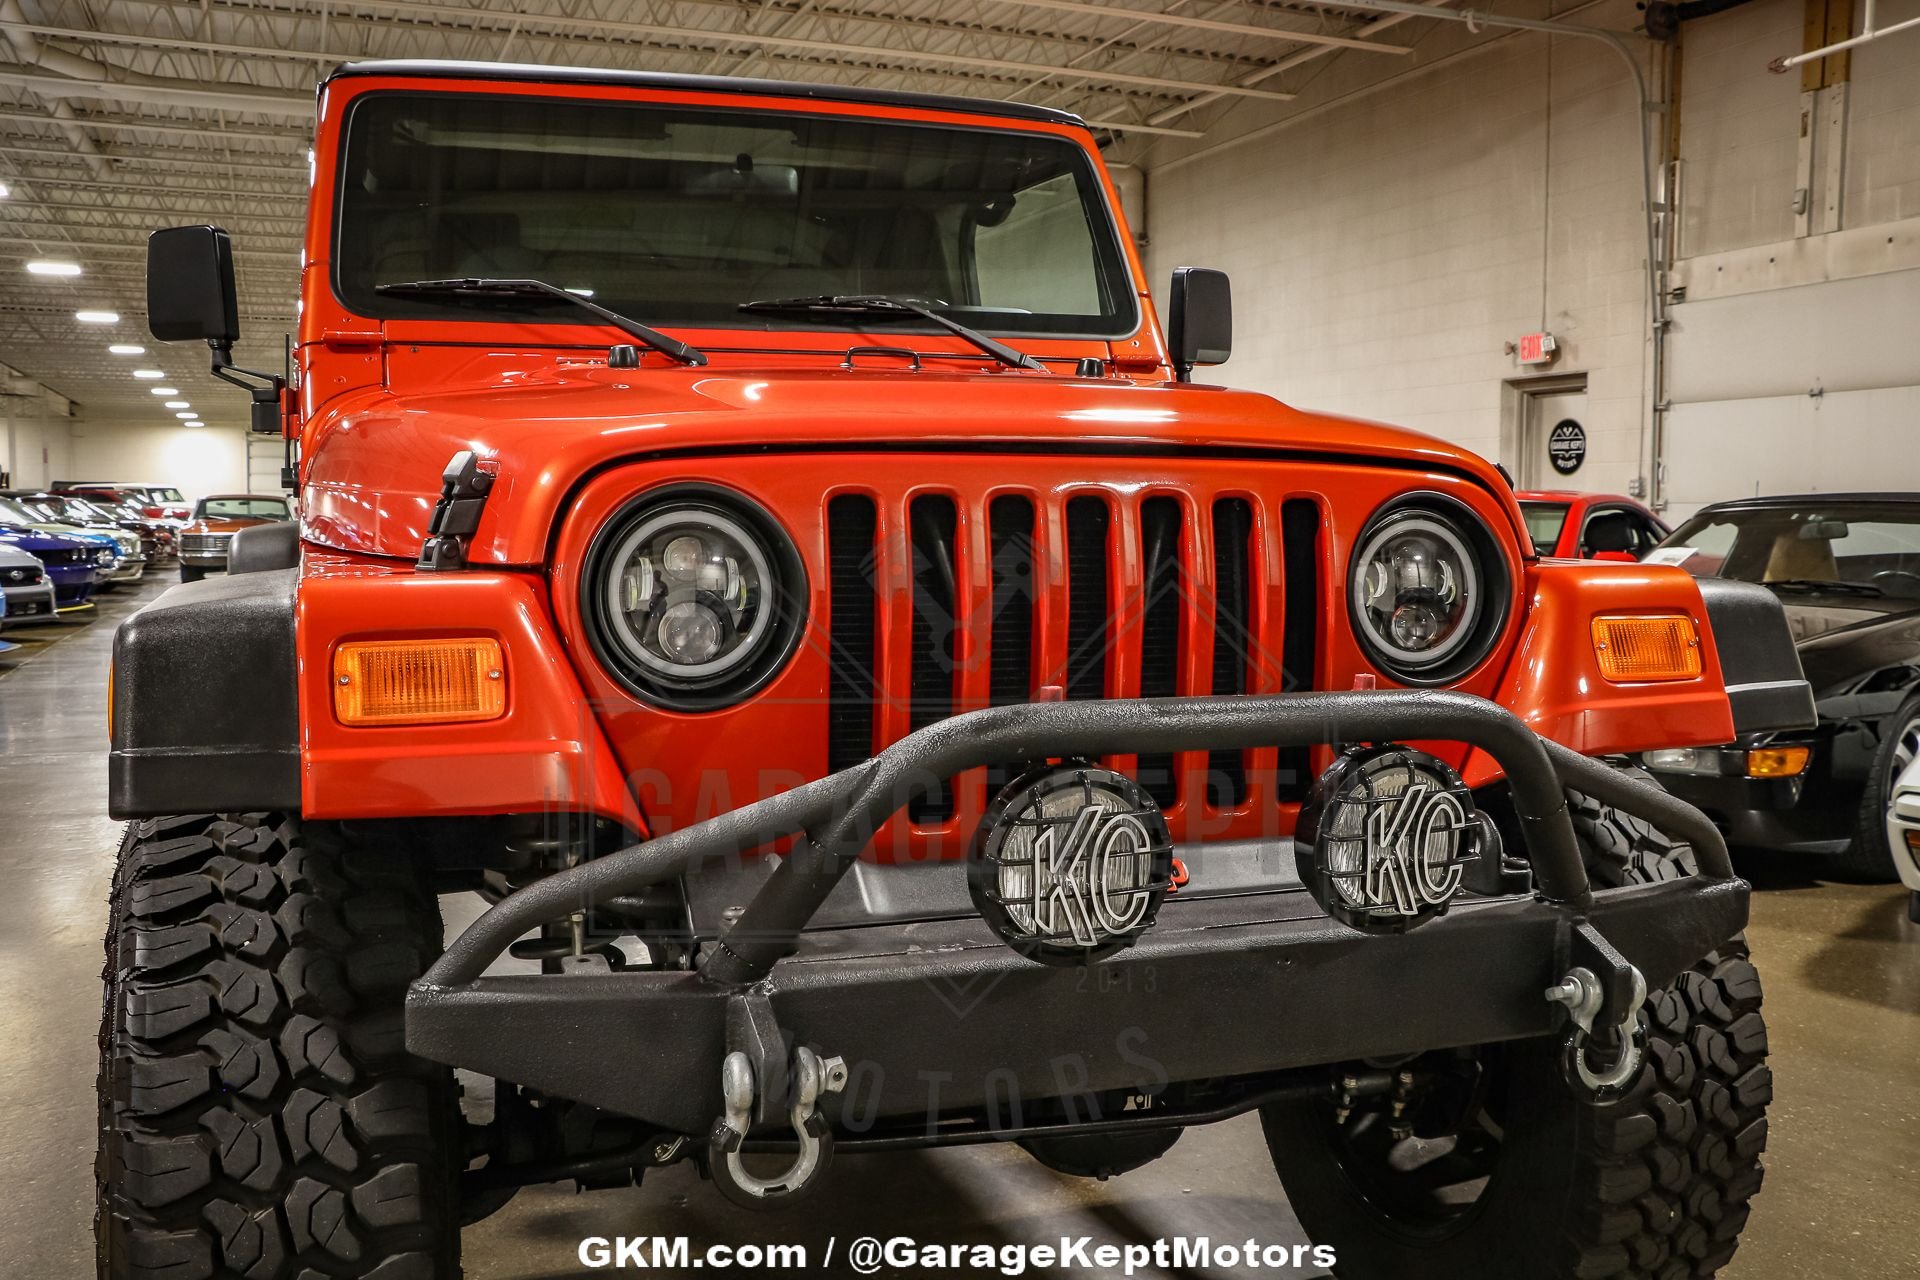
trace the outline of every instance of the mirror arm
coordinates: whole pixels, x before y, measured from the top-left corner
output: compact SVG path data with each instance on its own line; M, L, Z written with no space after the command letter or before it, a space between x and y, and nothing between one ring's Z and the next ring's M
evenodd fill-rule
M211 373L217 378L248 391L253 403L249 428L254 433L270 434L282 431L282 394L288 382L282 376L244 369L234 365L231 360L231 343L209 338ZM257 384L246 379L260 380Z

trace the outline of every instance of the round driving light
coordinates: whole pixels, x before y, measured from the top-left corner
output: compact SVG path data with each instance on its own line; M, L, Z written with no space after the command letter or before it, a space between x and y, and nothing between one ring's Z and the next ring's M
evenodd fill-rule
M1366 933L1402 933L1446 912L1461 887L1466 864L1484 856L1499 857L1498 837L1454 769L1432 755L1402 747L1355 748L1341 755L1317 781L1298 818L1295 841L1296 863L1305 886L1331 918Z
M1172 839L1161 809L1136 781L1080 760L1036 768L1010 783L992 800L978 828L969 861L969 889L978 910L1002 940L1029 959L1049 964L1082 965L1132 944L1152 924L1173 880Z
M1349 603L1355 631L1369 657L1392 677L1411 684L1440 684L1459 677L1487 655L1506 615L1509 580L1505 560L1485 525L1459 502L1433 493L1396 502L1376 515L1362 531L1349 564Z
M707 486L679 486L644 496L614 516L593 540L581 584L583 611L595 651L614 676L647 700L676 709L705 710L735 702L757 689L783 665L794 649L804 617L805 575L792 542L771 517L739 495Z

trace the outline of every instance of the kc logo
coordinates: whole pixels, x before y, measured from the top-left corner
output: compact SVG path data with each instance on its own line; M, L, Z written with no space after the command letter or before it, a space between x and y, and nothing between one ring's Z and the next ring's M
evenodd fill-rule
M1452 855L1460 836L1471 823L1460 801L1451 793L1437 789L1425 780L1412 784L1396 798L1375 802L1366 820L1365 869L1356 905L1378 909L1389 903L1403 916L1413 916L1425 906L1444 907L1459 889L1463 872L1461 862Z
M1445 912L1462 886L1465 863L1480 857L1489 826L1473 805L1470 793L1450 767L1432 756L1405 748L1387 747L1344 753L1320 778L1298 821L1295 853L1302 880L1332 918L1365 932L1403 932Z
M1046 825L1033 845L1031 916L1035 933L1042 935L1068 934L1081 948L1092 948L1105 939L1131 932L1152 902L1150 892L1136 866L1153 851L1153 840L1144 823L1132 813L1117 813L1093 804L1078 808L1064 832L1059 824Z
M1153 922L1171 875L1171 838L1159 808L1130 778L1088 765L1069 765L1026 775L1003 790L986 813L970 861L969 884L977 907L1003 940L1031 958L1051 963L1081 963L1129 944Z

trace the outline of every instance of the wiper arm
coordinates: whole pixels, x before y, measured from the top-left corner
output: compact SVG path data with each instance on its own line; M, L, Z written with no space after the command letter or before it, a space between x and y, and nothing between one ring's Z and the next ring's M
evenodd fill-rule
M1800 579L1771 580L1762 584L1772 588L1815 593L1819 592L1877 597L1885 596L1883 590L1870 584L1836 580Z
M374 286L376 292L405 296L429 297L447 295L478 298L542 297L566 302L584 310L650 348L686 365L697 367L708 365L708 357L698 349L602 306L566 289L535 279L458 278L381 284Z
M1036 358L991 338L934 311L919 301L883 295L820 295L816 296L750 301L739 305L738 310L747 313L809 314L840 317L877 314L911 315L932 323L953 333L1008 367L1048 372L1047 367Z

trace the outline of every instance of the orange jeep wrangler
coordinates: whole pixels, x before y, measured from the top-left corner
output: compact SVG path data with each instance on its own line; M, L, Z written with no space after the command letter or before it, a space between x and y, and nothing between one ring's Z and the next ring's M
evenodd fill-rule
M1749 898L1712 823L1622 766L1630 753L1812 722L1812 704L1772 596L1665 567L1539 560L1501 471L1449 443L1190 380L1230 352L1229 285L1217 271L1176 271L1163 330L1093 135L1061 111L857 88L536 67L382 61L341 67L321 85L297 331L285 378L237 370L233 253L217 227L167 228L150 238L149 325L162 341L206 340L217 375L253 389L255 428L285 433L300 520L236 534L228 577L175 587L121 626L114 653L110 808L130 823L112 889L100 1082L98 1252L104 1277L456 1276L460 1229L537 1182L621 1187L684 1159L736 1204L785 1207L827 1185L836 1152L1007 1140L1062 1173L1105 1178L1153 1161L1190 1128L1257 1110L1291 1206L1346 1276L1702 1277L1729 1259L1759 1183L1770 1089L1759 982L1740 938ZM457 892L487 905L444 946L440 900Z

